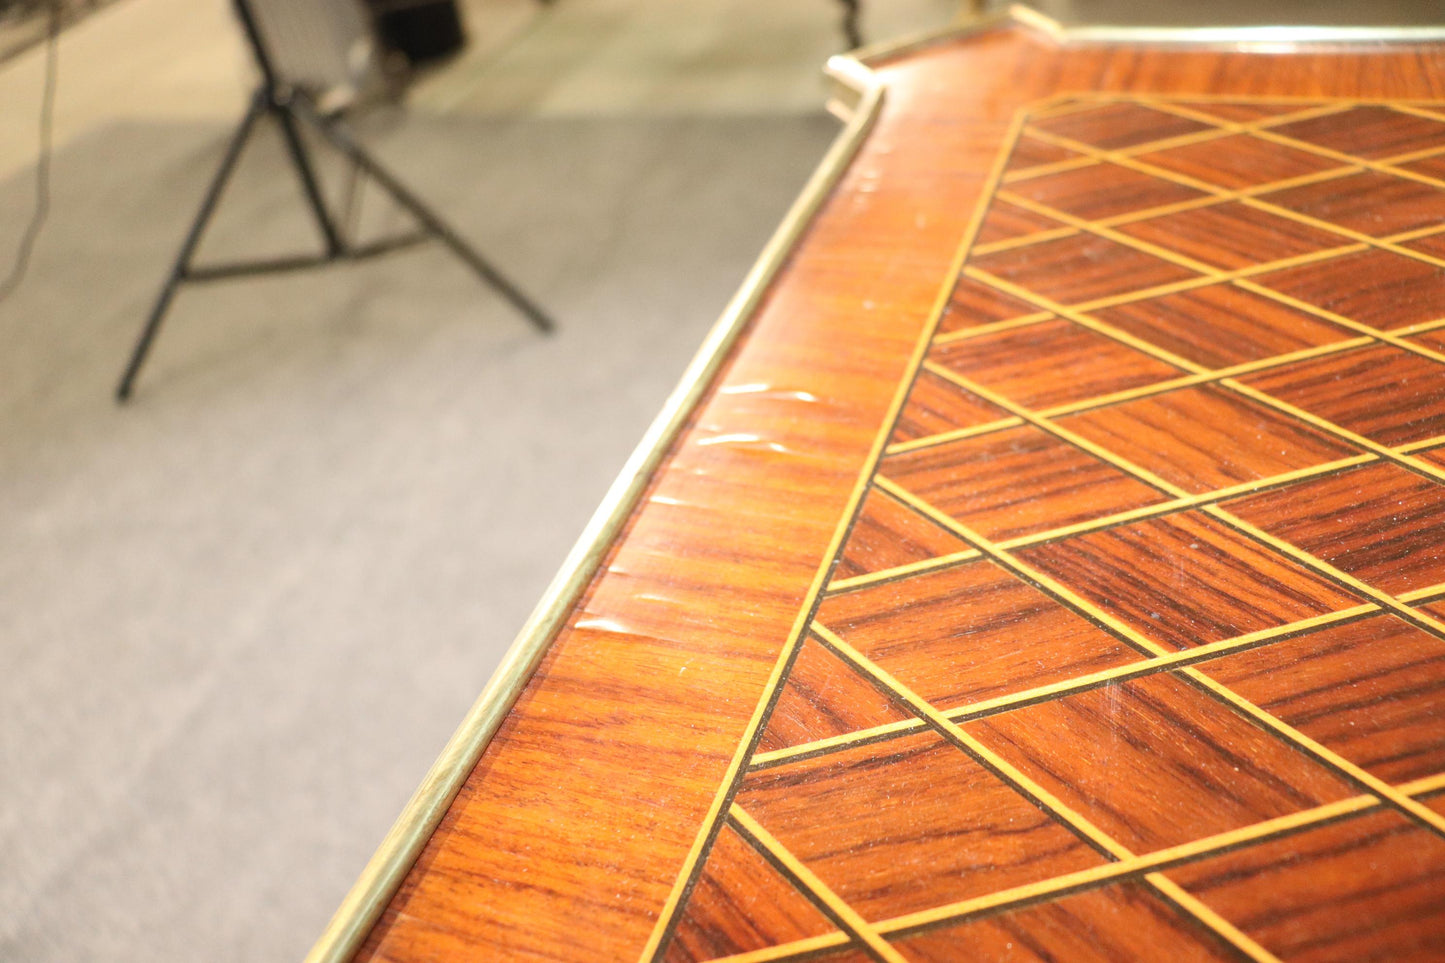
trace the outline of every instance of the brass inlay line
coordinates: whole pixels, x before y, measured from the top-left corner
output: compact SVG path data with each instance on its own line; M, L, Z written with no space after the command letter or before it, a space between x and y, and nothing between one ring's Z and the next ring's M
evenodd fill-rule
M1158 476L1151 471L1127 461L1103 446L1091 441L1055 422L1037 415L1027 407L981 385L956 372L952 372L953 378L963 387L987 401L1010 412L1031 424L1069 444L1117 467L1148 485L1171 496L1177 500L1191 497L1188 491Z
M1393 155L1387 158L1387 162L1393 165L1408 163L1435 157L1445 152L1445 146L1432 146L1401 154ZM1437 115L1429 115L1431 119L1440 121L1445 119ZM1418 113L1412 110L1405 110L1404 113ZM1399 110L1398 105L1395 109Z
M1220 381L1221 385L1263 404L1296 418L1337 438L1372 452L1384 460L1390 461L1418 473L1430 476L1437 480L1445 481L1445 470L1426 461L1398 451L1313 414L1257 389L1230 378Z
M956 330L940 334L934 338L932 345L936 346L983 335L992 334L1027 326L1048 320L1052 317L1051 312L1039 311L996 322Z
M1064 96L1061 102L1044 101L1030 110L1029 116L1034 119L1042 119L1065 115L1099 107L1099 102L1094 98L1071 93ZM1061 99L1056 97L1051 100Z
M1444 268L1445 260L1395 243L1387 238L1378 238L1274 204L1255 196L1261 189L1231 190L1139 160L1125 152L1104 150L1058 135L1045 135L1060 146L1143 173L1150 177L1212 194L1222 203L1235 200L1253 208L1302 223L1366 245ZM1045 205L1035 203L1031 210L1183 266L1215 277L1215 268L1194 266L1197 262L1154 245L1142 246L1145 242L1099 226L1099 222L1092 222L1068 216ZM1381 162L1373 162L1261 130L1250 131L1251 135L1272 143L1303 149L1335 159L1343 158L1362 167L1425 183L1438 189L1445 189L1445 181L1406 171ZM1009 192L1000 192L1006 201L1021 206L1021 198ZM1269 185L1268 191L1280 189ZM1030 131L1037 137L1043 133Z
M1209 269L1209 273L1201 273L1197 276L1069 305L1073 311L1089 312L1155 298L1174 293L1271 272L1320 261L1328 260L1367 249L1368 245L1360 241L1231 270ZM993 286L998 277L984 270L971 265L964 270L965 275ZM1129 246L1142 250L1138 245L1147 243L1130 237Z
M1310 553L1241 519L1216 504L1201 509L1207 514L1259 542L1267 545L1318 573L1349 588L1356 594L1369 598L1395 614L1445 640L1445 625L1428 615L1411 608L1391 594L1375 587L1351 575Z
M760 770L778 765L795 758L826 754L870 742L882 741L928 728L924 721L914 717L850 732L789 747L755 754L749 764L750 770Z
M883 686L908 706L921 719L936 728L980 764L1052 815L1072 828L1079 837L1093 843L1096 850L1115 859L1127 859L1133 855L1129 850L1064 803L1008 761L967 732L920 696L817 621L812 624L812 632L837 654Z
M971 917L1097 888L1147 873L1160 872L1249 845L1271 841L1379 808L1383 802L1374 795L1359 795L1125 860L1107 864L877 922L873 925L877 932L898 938L917 930L966 921ZM841 934L830 934L718 959L717 963L754 963L790 959L807 953L847 944L848 938ZM1412 798L1434 793L1445 787L1445 774L1438 774L1393 787L1399 792Z
M1061 530L1013 540L1005 544L994 544L879 474L875 485L974 546L970 550L837 582L833 590L845 590L892 577L899 577L987 556L1047 592L1069 607L1111 629L1113 634L1147 654L1144 660L1027 691L981 702L948 712L941 712L815 620L812 630L826 645L911 707L920 718L915 722L905 721L753 757L753 766L764 768L797 757L873 739L890 737L931 726L940 730L982 764L1090 840L1121 861L1105 865L1106 870L1129 865L1128 873L1139 874L1170 902L1202 922L1251 958L1271 961L1274 957L1226 920L1158 872L1149 870L1150 856L1134 857L1081 816L1059 803L1001 757L987 755L987 747L970 738L955 722L1011 706L1160 671L1172 669L1212 692L1267 729L1373 793L1253 827L1211 838L1218 848L1266 839L1269 834L1287 832L1386 803L1437 832L1445 833L1445 819L1413 798L1413 793L1424 788L1393 787L1306 736L1193 667L1195 663L1325 625L1385 610L1417 622L1422 619L1445 631L1435 620L1410 608L1406 602L1429 596L1441 590L1438 585L1396 597L1379 591L1295 547L1248 525L1215 503L1226 498L1381 459L1403 462L1417 468L1426 464L1408 454L1429 447L1439 439L1428 439L1392 449L1355 435L1315 416L1303 420L1365 449L1368 453L1288 473L1275 479L1262 479L1221 490L1192 494L1049 420L1067 412L1035 412L942 366L929 362L925 368L1010 413L1012 417L891 446L890 454L987 433L1023 423L1031 424L1174 497L1171 501ZM1189 650L1170 653L1053 580L1009 555L1009 549L1141 517L1198 507L1206 513L1371 600L1365 604ZM1026 300L1052 315L1063 317L1191 372L1191 376L1170 381L1196 383L1214 381L1231 390L1239 390L1233 376L1249 372L1230 369L1212 372L1088 316L1082 307L1067 307L973 268L964 272L1009 295ZM1278 294L1246 280L1250 275L1282 268L1279 264L1258 265L1239 271L1224 271L1110 229L1110 225L1086 221L1006 192L999 193L1003 200L1075 228L1092 232L1200 273L1207 283L1242 280L1241 286L1267 296ZM1389 334L1348 319L1314 310L1309 312L1365 336L1291 354L1325 355L1374 342L1390 343L1443 362L1445 357L1418 345L1404 343L1402 334ZM1313 224L1358 242L1315 254L1306 260L1322 260L1371 247L1396 249L1396 253L1415 253L1364 235L1344 232L1325 222ZM877 932L890 933L948 918L963 918L957 904L878 924ZM935 340L935 345L1036 323L1044 318L1027 316L980 327L986 330L965 329ZM1214 196L1212 200L1174 205L1176 211L1221 201L1220 194L1231 194L1245 201L1244 192L1229 192L1189 179L1146 168L1145 173L1203 189ZM1210 139L1196 134L1140 146L1136 152L1153 152L1181 142ZM1208 123L1237 130L1246 126L1253 128L1300 119L1296 114L1248 124L1219 125L1215 118L1204 118ZM1292 357L1284 362L1277 357L1250 364L1250 372L1302 359ZM1198 853L1210 852L1197 843L1152 855L1155 859L1165 854L1181 857L1190 846ZM788 954L773 948L760 954L744 954L747 959L779 959ZM837 936L830 940L805 941L814 949L848 942L846 937ZM981 911L983 900L993 906L1008 905L999 901L1000 893L973 902L973 912ZM1063 235L1061 231L1042 231L1026 236L1034 242ZM1349 108L1350 104L1337 103L1312 110L1319 115ZM1260 201L1250 205L1289 216L1294 213ZM1423 325L1413 325L1407 333L1440 325L1441 318ZM1020 890L1035 890L1057 884L1067 876ZM985 249L1002 250L1023 244L1001 242ZM1405 233L1418 237L1436 231L1438 227ZM1274 185L1265 185L1247 193L1281 189ZM1323 180L1341 173L1334 171L1310 178ZM1074 410L1100 406L1097 398ZM1015 897L1014 902L1037 898L1038 892L1028 897ZM1162 390L1150 385L1141 396ZM1296 216L1292 219L1310 224L1314 219ZM789 953L801 949L801 944L792 944ZM1445 472L1431 471L1432 476L1445 477ZM1281 411L1280 404L1271 398L1272 406ZM1131 292L1129 299L1137 299L1138 292ZM1066 892L1066 886L1052 892ZM1310 306L1291 305L1308 310ZM1079 146L1064 144L1072 150Z
M1037 213L1045 213L1081 230L1136 249L1160 259L1199 273L1213 276L1218 269L1214 266L1182 254L1122 232L1117 231L1099 221L1092 221L1078 217L1028 198L1005 191L1000 191L999 198Z
M676 915L705 858L716 833L723 810L736 791L746 762L771 708L788 665L793 658L855 516L868 489L890 432L903 408L951 294L953 282L960 271L1026 116L1020 109L1011 120L990 173L985 180L950 267L905 369L907 374L898 385L818 569L794 621L788 641L778 659L748 725L658 917L639 959L644 962L656 960L663 951ZM874 116L882 96L882 86L874 86L867 95L875 101L867 116Z
M1038 416L1051 419L1179 389L1221 381L1225 379L1268 370L1301 361L1345 351L1372 343L1396 343L1375 336L1384 333L1366 326L1367 334L1203 372L1178 377L1038 410ZM886 451L890 454L930 447L950 441L994 432L1023 424L1022 419L1010 416L992 421L893 444ZM1395 329L1394 338L1403 339L1445 327L1445 317ZM1301 309L1331 322L1340 317L1301 302L1286 301L1287 296L1261 286L1258 292L1280 302L1300 305ZM1398 346L1434 360L1436 351L1411 343L1402 343ZM931 372L948 378L952 371L930 360L926 364ZM966 274L991 281L991 275L966 269ZM1107 325L1094 329L1107 334ZM934 345L943 343L942 338L935 338Z
M1253 132L1252 136L1275 143L1312 153L1324 158L1359 165L1374 171L1403 179L1415 181L1439 189L1445 188L1445 181L1400 167L1395 166L1392 158L1381 161L1376 161L1342 152L1317 144L1283 135L1275 131L1261 130Z
M1402 246L1387 239L1377 237L1273 203L1257 197L1244 197L1240 202L1253 208L1327 231L1375 248L1388 251L1438 267L1445 266L1445 260L1415 249ZM1440 189L1445 189L1445 183L1441 183Z
M1111 227L1204 207L1214 206L1236 197L1247 197L1341 178L1365 169L1358 166L1343 166L1236 189L1216 188L1219 193L1208 193L1200 197L1136 210L1093 220L1086 223ZM979 256L1077 234L1086 229L1083 225L1039 231L976 246L972 252ZM1101 162L1097 158L1085 157L1069 163L1074 167L1098 166ZM1001 192L1000 196L1016 204L1012 198L1019 196L1013 192ZM1441 229L1433 227L1427 230L1431 233ZM1042 216L1058 219L1053 213Z
M982 557L977 549L967 549L945 555L891 568L878 573L870 573L834 581L828 586L827 593L833 594L885 580L889 581L915 574L950 566Z
M1018 559L978 533L882 475L875 477L876 485L953 532L1002 566L1041 588L1047 594L1078 612L1085 610L1092 619L1098 610L1097 620L1115 630L1115 635L1137 650L1151 656L1167 655L1168 650L1153 641L1142 636L1109 614L1090 605L1070 589L1051 577Z
M1239 710L1353 781L1377 793L1398 809L1444 836L1445 817L1392 791L1388 785L1195 669L1183 668L1179 673L1235 705ZM1167 653L1160 645L1052 579L1026 565L947 514L880 476L875 483L927 514L1006 567L1041 586L1076 611L1113 630L1116 637L1156 656ZM1408 621L1445 639L1445 625L1382 591L1348 575L1324 561L1235 517L1218 505L1206 505L1201 510L1238 531L1275 549L1314 571L1370 599ZM1187 493L1109 450L1090 444L1086 451L1147 484L1182 498ZM1049 420L1031 416L1034 424L1075 446L1077 436ZM1027 409L1010 401L1008 409L1028 419ZM1004 399L981 395L996 403Z
M837 932L824 935L717 958L709 963L769 963L777 960L794 959L804 956L809 956L822 951L853 945L863 949L845 934Z
M960 721L996 714L1003 710L1088 690L1110 683L1124 682L1172 669L1212 660L1239 651L1255 648L1289 637L1293 637L1333 624L1363 617L1380 611L1378 606L1366 603L1351 608L1323 614L1227 639L1121 665L1009 695L977 702L948 713L950 717Z
M990 769L1118 859L1131 859L1127 851L1047 793L956 725L956 718L971 718L1009 706L1173 668L1209 690L1278 735L1373 792L1375 796L1438 832L1445 832L1445 819L1259 708L1195 668L1193 664L1289 634L1387 609L1412 620L1435 621L1408 607L1404 602L1363 584L1302 551L1245 524L1213 502L1270 485L1268 478L1227 489L1193 495L1048 420L1055 412L1034 412L940 365L927 363L925 368L1011 413L1012 417L943 434L946 438L920 439L889 449L901 451L997 430L1019 423L1030 423L1170 495L1174 501L1124 514L1141 517L1195 507L1290 556L1300 563L1346 584L1374 602L1190 650L1170 653L1048 577L1011 557L1007 549L1044 540L1038 537L1014 540L1006 547L993 544L881 475L876 478L877 486L966 540L974 549L898 568L896 576L986 556L1039 586L1065 604L1105 625L1149 656L1142 661L942 713L815 621L814 631L829 647L896 694L920 716L915 724L906 721L754 757L753 764L762 768L800 755L917 730L928 724L944 732ZM1042 307L1041 317L1027 316L985 326L989 331L1006 330L1058 315L1192 372L1192 377L1170 381L1217 381L1234 391L1233 369L1214 373L1087 316L1082 310L1059 304L1023 288L975 269L964 272L1008 294ZM1005 192L1002 199L1075 228L1089 231L1200 273L1210 283L1240 279L1283 266L1274 263L1233 271L1223 271L1132 237ZM1201 920L1246 954L1258 959L1274 958L1245 935L1158 873L1145 873L1145 879L1173 903ZM1283 483L1382 458L1417 461L1406 454L1353 436L1346 441L1365 441L1370 453L1290 473ZM1338 316L1327 319L1366 336L1306 350L1311 355L1333 353L1373 341L1400 342L1401 338ZM1213 199L1172 206L1183 210L1222 200L1221 194L1243 198L1246 192L1225 190L1144 165L1144 173L1205 190ZM1320 260L1382 244L1362 234L1349 238L1357 243L1306 256L1306 260ZM839 581L838 588L849 588L881 579L877 574ZM1069 535L1103 526L1098 522L1069 526ZM1273 358L1251 364L1252 371L1287 362ZM1162 149L1160 143L1143 145L1139 153ZM1274 185L1262 185L1248 193L1281 189ZM966 329L947 340L977 336ZM1331 430L1340 438L1342 429L1316 418ZM1036 241L1053 232L1036 232L1030 236ZM1407 232L1417 238L1435 229ZM1268 118L1276 124L1299 118ZM1428 447L1428 442L1416 442L1411 450ZM1316 225L1342 233L1324 221ZM1263 287L1244 281L1251 291ZM1276 205L1253 205L1274 211ZM1117 523L1125 519L1112 518L1103 523ZM1424 589L1421 598L1438 589ZM1274 295L1268 288L1255 293ZM1088 146L1067 144L1070 150Z
M1364 169L1360 167L1341 167L1242 188L1209 187L1205 182L1192 181L1184 186L1203 191L1204 196L1187 200L1150 207L1094 220L1075 217L1067 221L1063 211L1035 201L1031 201L1037 208L1030 208L1033 212L1069 224L1069 229L1053 229L1001 240L977 248L974 253L981 255L1027 246L1084 232L1101 233L1093 229L1125 225L1181 212L1220 205L1234 200L1245 201L1259 195L1341 178ZM1005 191L999 196L1013 205L1025 207L1018 193ZM1426 233L1435 233L1442 228L1432 226ZM1171 175L1171 180L1184 175Z
M972 269L980 278L987 277L987 283L1014 297L1031 302L1049 311L1118 342L1125 344L1166 363L1194 374L1207 374L1208 369L1134 335L1130 334L1080 311L1073 309L1024 287L979 269Z
M734 803L729 810L730 820L745 839L762 853L778 862L820 903L825 906L851 936L865 945L871 955L884 963L909 963L894 947L881 937L871 925L797 858L779 841L741 807Z
M1386 343L1437 362L1445 363L1445 355L1426 346L1408 340L1404 337L1357 321L1247 279L1235 281L1236 286L1240 287L1368 336L1381 343ZM1434 319L1424 324L1438 325L1445 321L1444 317Z
M764 687L763 694L753 712L726 771L710 804L701 827L687 854L641 955L643 961L652 959L661 951L664 938L668 935L672 920L715 838L715 830L724 808L729 802L739 773L773 702L774 696L783 681L786 668L794 658L801 641L797 625L809 610L810 605L804 605ZM815 583L821 579L821 570L815 578Z
M1180 671L1233 705L1265 727L1298 746L1319 760L1326 763L1425 826L1445 836L1445 817L1321 744L1197 669L1186 668Z
M825 560L814 576L785 643L776 660L759 701L744 731L701 827L690 848L640 956L643 961L651 960L660 952L676 912L715 836L719 820L784 675L799 645L810 613L825 584L830 563ZM875 85L865 90L857 112L858 122L852 125L830 153L833 159L829 181L834 180L859 146L882 102L883 87ZM883 428L875 439L830 540L823 559L832 560L840 549L848 524L866 492L872 467L880 457L888 428ZM908 392L906 383L899 385L885 415L885 425L890 424L905 401ZM915 352L921 361L930 331L927 325ZM820 187L819 202L827 189Z
M1324 103L1316 102L1316 106L1249 121L1232 120L1194 109L1183 103L1176 103L1166 98L1141 94L1136 98L1135 102L1178 116L1210 124L1228 133L1250 133L1257 130L1344 112L1359 105L1359 101L1348 99L1331 99Z
M1077 228L1065 226L1058 228L1045 229L977 246L972 253L980 256L1014 248L1073 236L1080 232Z
M1373 337L1361 336L1195 374L1182 376L1036 411L1040 417L1051 419L1179 389L1206 384L1242 374L1248 374L1347 350L1374 342ZM888 454L924 448L954 440L985 434L1020 425L1024 421L1014 415L989 422L894 444L887 449ZM953 371L933 361L927 361L928 370L942 377L951 377ZM1443 321L1429 323L1429 327L1445 325Z
M1350 106L1378 102L1374 99L1338 97L1326 95L1314 96L1265 94L1201 93L1167 95L1177 97L1180 102L1259 105L1315 105L1328 106L1339 102ZM1069 92L1065 95L1072 100L1079 100L1078 109L1113 103L1154 103L1153 99L1167 96L1137 91L1078 90ZM1410 106L1424 109L1441 107L1441 100L1437 98L1389 98L1388 103L1391 107ZM1241 123L1225 118L1214 118L1211 114L1211 122L1220 124ZM1187 35L1201 33L1199 28L1178 28ZM1430 38L1421 38L1416 42L1439 41L1445 36L1435 36ZM1337 38L1317 37L1312 42L1325 42ZM1117 28L1083 28L1091 33L1096 29L1115 31ZM1159 103L1175 104L1172 99L1160 99ZM1031 116L1045 116L1048 111L1038 113L1031 112ZM1052 97L1039 102L1046 104L1054 102ZM1077 28L1060 28L1077 34ZM1355 32L1353 28L1341 28L1351 33ZM1357 41L1363 42L1368 38L1356 37ZM1117 42L1124 42L1126 38L1120 37ZM1274 37L1276 43L1282 38Z
M1167 902L1171 902L1186 913L1192 915L1251 959L1263 963L1267 961L1278 961L1277 957L1200 900L1190 894L1180 886L1162 874L1157 872L1144 875L1143 879L1163 895Z
M1116 637L1155 657L1167 655L1169 651L1053 579L1014 558L951 517L880 476L875 484L934 518L1007 568L1037 584L1073 610L1109 628ZM1380 780L1219 684L1196 669L1187 667L1179 670L1180 674L1226 699L1247 715L1356 783L1373 791L1406 814L1444 836L1445 818L1426 807L1398 795ZM1420 613L1389 595L1359 582L1290 545L1289 556L1323 574L1336 574L1381 605L1420 627L1435 627L1437 634L1445 638L1445 628L1427 615ZM1216 506L1209 506L1203 510L1246 533L1251 527ZM1122 470L1131 463L1116 457L1112 461Z
M1426 807L1394 792L1387 784L1196 669L1184 667L1181 672L1268 728L1377 794L1420 822L1445 836L1445 818ZM1240 519L1217 504L1207 504L1199 509L1217 520L1326 577L1441 638L1445 638L1445 624L1282 539L1272 535ZM1188 493L1102 446L1095 445L1054 423L1031 414L1028 410L960 377L964 387L1030 421L1038 427L1087 452L1147 484L1181 498ZM958 533L987 554L994 554L959 522L933 508L936 517L949 518ZM1075 610L1101 620L1109 616L1103 609L1075 595L1074 602L1084 608ZM1108 623L1128 633L1136 643L1154 645L1150 640L1110 617ZM1382 457L1419 461L1375 445ZM995 558L1001 561L1008 554L995 546ZM927 504L914 496L914 505ZM902 489L893 485L895 495Z
M1155 657L1150 657L1082 675L971 703L942 712L952 721L963 722L1114 683L1122 683L1179 667L1212 660L1235 652L1259 647L1333 624L1365 617L1383 610L1376 603L1367 602L1353 607L1323 614ZM755 755L749 766L754 769L769 768L796 757L823 754L861 743L879 741L923 728L921 722L899 721ZM1427 594L1445 590L1443 583L1423 590Z
M1210 383L1231 377L1265 371L1297 362L1341 352L1373 342L1370 337L1357 337L1314 346L1283 354L1220 368L1205 375L1191 375L1056 406L1039 412L1043 417L1052 418L1113 405L1121 402L1166 392L1178 388Z
M1024 902L1032 902L1042 896L1069 893L1153 871L1162 871L1227 850L1299 832L1317 825L1378 807L1381 803L1375 796L1361 795L1135 857L1130 860L1101 866L963 901L883 921L875 925L882 932L891 933L954 920Z
M1445 446L1445 436L1436 436L1396 446L1395 449L1399 454L1408 454L1440 446Z
M1445 116L1435 110L1428 109L1431 107L1439 108L1438 102L1432 101L1426 102L1392 101L1389 106L1395 111L1421 117L1438 122L1445 123Z
M951 442L992 433L1023 424L1024 420L1013 415L984 423L969 426L890 445L885 451L888 456L936 446ZM939 374L941 370L949 370L929 360L925 365L925 369L934 374Z
M1109 151L1111 156L1131 157L1219 139L1239 133L1251 133L1256 130L1340 112L1356 105L1352 102L1334 103L1247 122L1233 122L1140 95L1129 101L1211 125L1208 129ZM1009 184L1054 172L1050 168L1080 160L1098 160L1085 153L1085 157L1029 167L1006 175L1003 182ZM1027 136L1078 152L1072 143L1059 143L1059 136L1032 126L1023 131ZM1031 114L1034 120L1047 119L1051 114ZM1083 104L1080 108L1094 108L1099 104ZM1073 166L1089 166L1085 163Z
M992 772L1016 791L1031 799L1045 814L1067 825L1081 838L1093 843L1097 849L1120 863L1136 859L1134 853L1048 791L1003 757L992 750L892 676L819 623L813 622L813 631L828 647L892 692L916 713L986 769ZM1278 963L1278 959L1212 911L1196 912L1204 907L1161 876L1149 872L1142 880L1187 913L1194 914L1201 923L1258 963Z

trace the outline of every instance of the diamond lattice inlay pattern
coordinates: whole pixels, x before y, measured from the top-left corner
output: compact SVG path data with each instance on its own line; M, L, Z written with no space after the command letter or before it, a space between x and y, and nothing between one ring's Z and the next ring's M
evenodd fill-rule
M1069 97L1037 105L1016 118L935 324L840 537L820 603L805 612L654 935L653 960L1239 959L1296 960L1439 958L1445 943L1445 398L1445 104Z

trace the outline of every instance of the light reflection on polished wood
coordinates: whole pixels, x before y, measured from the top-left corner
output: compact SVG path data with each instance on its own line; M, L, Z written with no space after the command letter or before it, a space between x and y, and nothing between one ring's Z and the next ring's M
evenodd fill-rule
M911 48L873 65L887 96L871 135L793 253L522 694L358 955L358 959L716 959L945 960L1028 947L1034 958L1316 959L1419 956L1445 937L1445 510L1444 260L1445 49L1432 45L1204 49L1160 44L1067 43L1027 25L1006 24L967 38Z

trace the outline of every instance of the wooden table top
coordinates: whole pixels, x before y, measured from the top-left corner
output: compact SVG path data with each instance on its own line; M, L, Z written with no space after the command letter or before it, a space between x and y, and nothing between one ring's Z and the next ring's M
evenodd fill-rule
M1265 33L1222 39L1065 33L1024 12L958 34L831 65L853 107L849 126L504 667L313 954L316 960L1012 960L1445 960L1445 47L1425 36L1388 43Z

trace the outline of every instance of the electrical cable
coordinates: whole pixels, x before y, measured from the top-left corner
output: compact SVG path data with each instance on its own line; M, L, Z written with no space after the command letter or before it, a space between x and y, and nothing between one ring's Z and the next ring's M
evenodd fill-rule
M53 119L58 67L58 41L60 30L62 0L50 0L46 41L45 73L39 124L39 149L37 158L35 179L36 191L33 213L21 238L11 269L0 285L0 303L10 296L24 279L35 244L48 216L50 205L50 179L53 133Z

